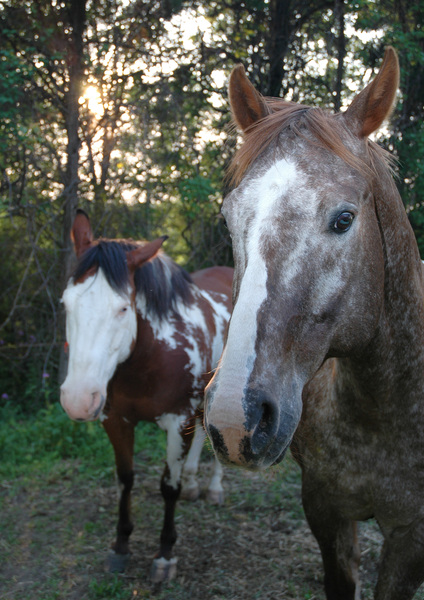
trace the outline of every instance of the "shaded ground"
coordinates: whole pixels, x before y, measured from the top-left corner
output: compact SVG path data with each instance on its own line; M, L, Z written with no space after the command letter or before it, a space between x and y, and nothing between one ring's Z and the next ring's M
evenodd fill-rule
M306 525L300 505L300 482L297 468L290 459L277 469L258 474L226 470L226 500L222 507L209 506L203 498L195 503L180 502L177 525L179 536L175 552L179 559L177 579L170 584L152 587L149 580L151 560L156 551L162 517L162 501L158 490L161 466L152 464L142 454L137 456L137 477L133 498L135 529L132 539L132 556L126 575L119 576L106 573L105 561L116 525L117 496L112 470L100 478L100 483L84 476L84 465L78 461L58 461L47 475L36 473L33 477L0 484L1 527L0 532L0 599L5 600L73 600L154 598L160 600L277 600L324 599L320 558L317 546ZM363 599L371 598L380 539L375 524L361 525ZM206 486L210 462L202 465L201 482Z

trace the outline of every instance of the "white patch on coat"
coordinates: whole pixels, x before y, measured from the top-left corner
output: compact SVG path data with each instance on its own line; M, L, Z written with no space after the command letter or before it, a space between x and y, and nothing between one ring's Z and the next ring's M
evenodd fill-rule
M222 295L218 295L221 297L221 303L214 299L210 293L202 289L200 293L207 301L213 309L213 316L215 328L215 334L211 344L212 352L212 356L211 361L212 365L212 369L215 369L221 356L223 348L223 340L227 324L231 315L225 303L226 298Z
M156 419L157 425L167 433L167 463L169 470L169 479L165 482L176 490L181 481L182 470L183 466L183 441L181 433L187 420L186 415L177 415L169 413L165 413Z
M148 321L152 329L155 339L165 342L170 349L176 349L178 344L176 337L177 331L177 320L171 315L165 318L161 319L155 315L150 314L147 308L146 299L144 295L139 292L136 297L136 308L142 318Z
M186 368L193 377L193 388L202 388L202 378L207 369L207 357L206 353L201 351L200 343L205 342L207 348L210 344L210 336L204 314L196 303L200 293L197 289L193 289L194 303L188 306L182 305L179 309L179 313L185 324L184 336L187 341L185 351L190 360ZM199 332L200 332L203 339L199 339Z
M207 347L212 347L212 363L214 369L219 359L223 346L223 337L229 313L225 306L214 300L208 293L193 286L192 291L194 303L186 306L181 300L176 304L175 311L179 314L180 320L171 314L163 319L150 315L147 309L145 298L141 294L137 295L136 303L137 309L142 317L148 321L152 329L155 339L164 342L172 351L181 346L189 359L186 368L193 376L193 388L203 388L203 376L208 369L207 356L200 348L199 331L201 332ZM215 338L211 339L205 316L197 303L201 296L206 299L212 308L216 331ZM181 320L184 326L181 328Z

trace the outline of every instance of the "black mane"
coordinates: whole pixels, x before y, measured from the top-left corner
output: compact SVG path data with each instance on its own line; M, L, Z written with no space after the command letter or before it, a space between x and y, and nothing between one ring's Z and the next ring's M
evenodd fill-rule
M161 319L166 317L171 312L177 312L177 302L181 301L187 306L193 302L191 286L192 282L189 274L164 253L160 253L136 270L134 277L136 293L144 296L148 313ZM126 252L136 249L140 244L125 240L116 240L100 239L91 246L80 258L73 275L75 281L81 278L91 269L102 270L110 286L116 291L121 294L126 292L129 281L129 276L126 258Z

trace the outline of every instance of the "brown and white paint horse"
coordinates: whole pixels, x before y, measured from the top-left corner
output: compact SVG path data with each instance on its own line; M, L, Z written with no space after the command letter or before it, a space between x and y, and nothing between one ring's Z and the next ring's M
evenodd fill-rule
M164 237L148 243L101 239L95 242L87 216L79 210L73 225L73 239L79 263L63 295L69 353L68 374L61 388L61 405L72 419L84 421L100 418L114 449L118 476L121 487L117 536L111 557L111 570L123 571L129 552L129 537L133 528L130 515L130 495L133 483L133 455L134 429L139 420L154 422L167 432L167 454L161 489L165 504L165 517L160 542L160 549L154 562L152 577L155 582L175 575L176 563L172 551L176 538L174 512L183 479L188 497L195 498L199 492L195 477L205 434L200 422L204 387L210 378L222 351L224 333L230 313L232 269L225 267L213 267L189 275L160 250ZM223 501L222 470L217 460L209 489L210 500L217 502Z
M375 600L410 600L424 579L424 276L417 245L391 174L387 154L367 138L390 113L398 87L399 67L395 50L388 48L379 74L353 101L344 114L331 115L318 109L261 97L249 82L242 67L236 67L231 76L229 92L234 119L244 132L244 142L231 166L235 188L224 201L222 210L232 236L236 268L233 289L234 308L221 363L207 389L206 425L217 455L225 462L252 468L266 467L281 460L289 445L302 469L304 511L322 552L327 600L351 600L360 598L358 572L360 555L355 522L375 517L384 537Z

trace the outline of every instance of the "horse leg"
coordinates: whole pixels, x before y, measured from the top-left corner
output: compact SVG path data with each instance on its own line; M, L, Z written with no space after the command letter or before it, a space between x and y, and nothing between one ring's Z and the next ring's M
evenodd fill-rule
M356 531L356 523L340 516L337 510L327 503L326 495L315 488L310 488L309 492L303 491L302 495L305 514L312 532L316 538L320 547L324 569L324 581L327 600L359 600L360 596L359 575L358 577L360 554Z
M169 415L166 424L162 422L161 427L167 431L167 457L166 464L161 481L161 491L165 506L164 522L160 538L160 549L153 562L151 578L154 583L173 579L176 574L177 559L171 555L177 536L174 517L176 504L181 492L181 480L183 463L191 442L194 433L192 425L182 428L181 417Z
M207 494L208 501L212 504L219 505L223 504L224 500L224 490L222 485L223 471L222 465L219 461L215 455L214 460L214 465L212 477L210 483Z
M195 432L184 466L182 476L182 488L181 497L185 500L193 501L197 500L200 494L199 485L197 479L197 475L200 457L206 435L206 434L200 420L196 418L195 425Z
M182 478L182 491L181 496L183 499L193 501L198 499L200 492L196 476L198 469L200 456L206 436L206 432L200 419L196 419L194 437L184 466ZM223 469L221 464L215 456L214 458L214 465L212 477L207 492L207 498L210 503L218 505L223 503L224 499L224 490L222 486Z
M383 546L380 566L375 596L375 600L411 600L424 579L424 521L414 525L408 532L397 533L396 531L386 538Z
M103 421L103 425L112 444L114 450L118 481L120 487L119 510L119 514L117 528L117 537L115 542L112 547L112 551L109 556L109 570L113 572L124 572L129 558L129 538L133 529L133 524L131 520L131 492L134 478L133 463L134 431L134 425L118 416L110 416Z

